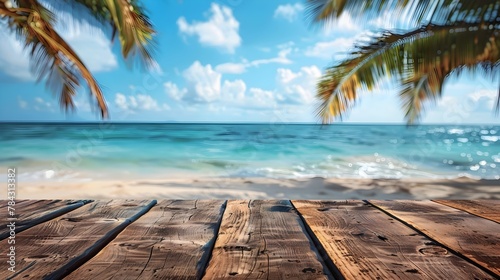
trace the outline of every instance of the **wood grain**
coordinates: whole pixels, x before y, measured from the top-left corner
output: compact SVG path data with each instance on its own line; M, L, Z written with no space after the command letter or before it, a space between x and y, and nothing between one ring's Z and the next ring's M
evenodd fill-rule
M382 201L377 200L369 202L425 234L450 249L466 257L492 274L500 278L500 224L486 219L481 218L453 208L429 201Z
M82 201L64 200L24 200L16 203L13 207L15 210L15 224L16 222L15 232L18 233L29 228L57 217L69 212L82 206L91 201L80 200ZM9 229L3 226L0 230L0 240L6 239L9 235ZM2 217L8 217L7 208L1 208Z
M461 210L465 211L474 215L500 223L500 200L432 200L435 202L455 208Z
M371 206L361 201L297 201L292 202L331 259L345 279L489 279L494 279L489 275L465 260L449 252L429 239Z
M57 218L30 228L16 235L16 273L13 274L5 269L0 271L0 279L59 279L92 257L126 226L152 207L157 201L123 201L106 201L90 203ZM1 248L8 248L7 239L0 243ZM0 254L0 262L6 263L6 254Z
M311 246L310 241L305 233L299 217L288 201L248 201L239 200L228 202L222 221L217 240L214 247L211 259L203 279L328 279L328 271L324 272L325 268L318 259L318 255Z
M39 200L35 200L19 199L20 200L15 200L16 204L22 205L24 204L28 204L35 203ZM8 206L7 203L7 202L11 200L6 199L2 199L1 201L0 199L0 211L1 211Z
M64 279L199 279L206 266L211 249L213 245L222 215L224 201L215 201L161 201L146 214L128 227L121 233L95 257L69 275Z

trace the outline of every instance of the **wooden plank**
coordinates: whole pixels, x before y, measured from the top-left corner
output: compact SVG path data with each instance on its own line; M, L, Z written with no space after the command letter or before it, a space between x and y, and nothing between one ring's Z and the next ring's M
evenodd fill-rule
M312 247L296 212L288 201L249 201L237 200L228 202L210 261L203 279L327 279L328 271L324 272L325 268L319 260L317 254Z
M20 205L33 203L34 202L33 200L21 199L23 200L17 199L15 200L16 204L20 204ZM0 210L2 210L7 211L2 208L7 208L8 204L7 203L11 200L7 199L3 199L1 200L0 201Z
M142 215L154 205L157 201L106 201L90 203L60 217L36 226L17 234L15 239L16 257L15 274L6 269L0 270L0 279L60 279L94 256L125 227ZM7 239L0 243L1 248L8 248ZM6 263L6 254L0 254L0 262Z
M221 220L224 201L161 201L146 214L128 227L114 240L103 249L98 255L66 277L66 279L199 279L206 265Z
M23 200L14 200L17 205L21 207L25 207L29 205L37 202L37 200L29 200L25 199ZM11 200L4 199L6 200L0 200L0 211L7 211L8 203Z
M62 200L29 200L27 201L17 202L13 205L15 216L11 216L15 218L14 222L16 223L15 232L18 233L29 228L52 219L69 212L82 206L91 201L80 200L82 201ZM0 228L0 241L10 236L9 228ZM2 212L2 217L11 217L7 212L7 207Z
M345 279L466 279L494 279L485 272L443 248L435 244L429 239L390 217L381 211L361 201L297 201L292 202L320 243L326 253Z
M500 224L470 214L453 208L429 201L380 201L377 200L369 202L411 226L450 249L467 258L492 274L500 278Z
M474 215L500 223L500 200L432 200L435 202L455 208L461 210L465 211Z

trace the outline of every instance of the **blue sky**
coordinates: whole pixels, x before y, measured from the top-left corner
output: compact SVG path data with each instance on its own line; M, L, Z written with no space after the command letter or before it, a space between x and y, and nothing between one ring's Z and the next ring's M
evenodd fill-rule
M58 30L75 49L102 85L110 111L111 120L120 121L255 122L319 122L314 113L317 104L313 94L316 80L325 68L342 57L352 46L355 41L368 31L387 27L383 16L358 24L347 14L328 27L311 26L306 17L302 1L226 0L215 1L173 0L161 1L143 1L158 32L156 39L158 46L155 57L158 63L158 70L147 72L138 68L130 69L122 59L118 44L109 42L109 33L83 23L67 21L68 16L63 14ZM81 90L76 99L77 109L75 113L65 114L60 108L56 98L29 71L29 60L14 36L1 28L0 33L0 121L21 120L83 120L87 121L100 120L89 104L88 92ZM500 123L499 117L495 117L492 110L498 87L498 82L464 76L459 79L449 80L445 88L444 97L438 104L429 106L421 123ZM355 108L345 117L344 122L361 122L400 123L404 122L396 90L390 83L385 83L372 93L366 93Z

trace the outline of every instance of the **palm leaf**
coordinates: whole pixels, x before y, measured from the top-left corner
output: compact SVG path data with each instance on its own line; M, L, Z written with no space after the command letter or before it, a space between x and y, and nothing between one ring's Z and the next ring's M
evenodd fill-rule
M99 109L102 118L106 118L108 114L107 106L101 89L96 80L79 57L54 29L55 15L37 0L14 0L12 6L6 7L6 0L0 0L0 15L6 17L11 30L15 31L18 36L24 43L32 58L31 65L39 80L46 79L46 85L54 92L59 94L59 100L61 105L65 110L74 109L74 103L73 98L81 85L81 81L85 81ZM65 1L49 1L45 4L62 8L73 8L73 14L85 18L84 14L97 19L99 23L112 27L113 34L117 34L122 48L122 54L127 59L133 58L138 53L145 65L152 68L156 65L151 54L154 44L153 39L154 31L150 22L138 0L67 0ZM82 10L86 12L76 12Z
M321 103L318 109L318 114L324 122L330 122L351 108L359 98L359 90L372 90L383 77L393 77L399 79L401 83L400 96L406 112L406 118L409 123L416 121L420 114L425 100L434 99L440 96L445 79L451 75L459 75L465 70L474 73L479 73L493 78L499 69L499 56L500 38L497 25L492 29L490 23L476 24L465 22L460 22L449 25L427 25L419 29L404 33L386 32L380 36L375 38L367 45L358 46L349 58L335 66L328 68L318 84L317 93Z
M320 22L338 19L343 13L348 12L355 18L360 18L363 16L370 18L376 17L387 12L390 17L386 20L395 21L401 21L402 18L408 18L409 23L419 25L425 22L443 25L458 21L472 23L478 23L482 21L492 22L498 15L498 11L500 8L500 0L442 0L438 1L434 0L375 0L370 1L362 0L307 0L307 12L314 22Z
M57 2L59 8L64 9L70 7L72 14L83 16L89 14L100 22L112 28L113 39L117 33L121 46L123 57L127 59L134 57L138 53L142 59L141 61L148 67L154 67L155 63L152 57L155 45L153 38L155 32L144 8L140 5L138 0L68 0L61 2ZM88 12L83 14L82 10Z
M24 41L25 46L30 52L32 59L31 63L33 71L37 74L39 80L46 79L46 84L54 92L59 92L61 105L67 110L74 108L73 96L76 94L76 90L80 85L80 80L84 80L87 84L90 90L91 95L95 98L102 118L107 118L108 114L107 106L102 92L96 80L75 52L60 36L54 29L52 25L53 19L53 15L36 0L18 0L15 7L6 7L5 2L0 0L0 15L6 16L10 27L15 30L19 38Z

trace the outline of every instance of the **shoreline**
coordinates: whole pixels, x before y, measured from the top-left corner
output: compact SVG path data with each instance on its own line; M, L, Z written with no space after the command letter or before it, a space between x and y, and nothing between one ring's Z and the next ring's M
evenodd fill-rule
M419 200L432 199L500 199L500 180L474 179L465 177L454 179L438 179L416 178L390 179L327 178L317 177L306 179L242 178L207 177L191 178L156 179L110 180L98 180L82 182L65 181L61 182L19 182L17 189L17 199L183 199L187 200L194 199L305 199L314 200L373 199L415 199Z

